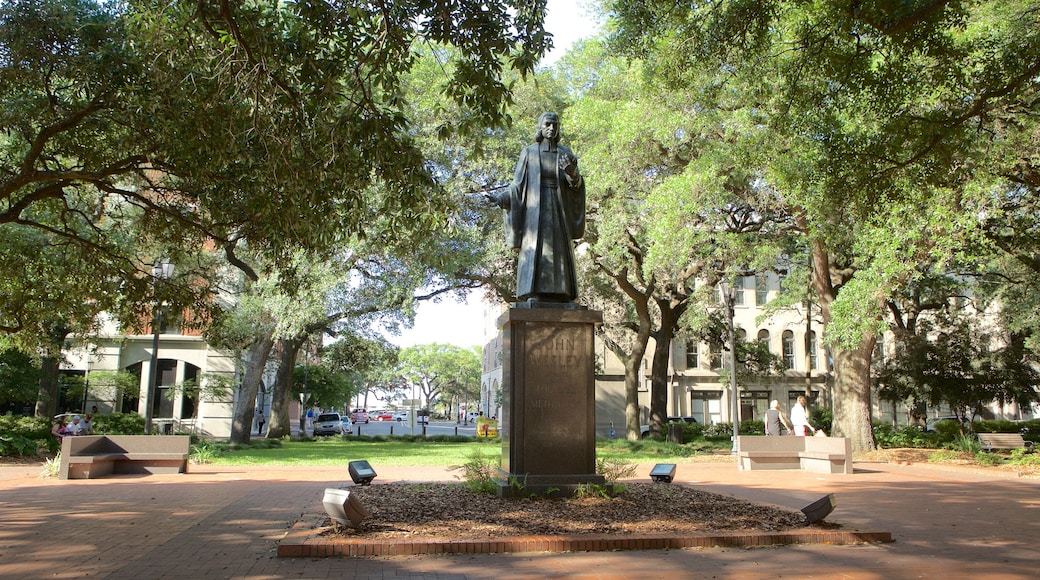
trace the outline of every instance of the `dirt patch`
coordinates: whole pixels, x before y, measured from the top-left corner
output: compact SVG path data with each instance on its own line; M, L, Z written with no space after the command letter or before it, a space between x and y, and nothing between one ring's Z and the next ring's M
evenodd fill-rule
M562 499L529 498L525 499L501 499L489 494L477 493L459 483L413 484L392 483L350 488L373 515L362 523L360 531L348 528L328 529L327 535L347 537L382 538L477 539L490 537L541 535L612 534L689 534L724 531L780 531L806 527L803 513L753 503L676 484L628 483L619 497L609 498L600 496ZM322 525L332 526L327 519Z

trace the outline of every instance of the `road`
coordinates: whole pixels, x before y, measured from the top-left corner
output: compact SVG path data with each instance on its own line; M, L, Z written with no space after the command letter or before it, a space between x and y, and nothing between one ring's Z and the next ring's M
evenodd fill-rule
M361 423L355 423L351 429L352 434L373 436L378 435L408 435L412 434L419 435L423 433L423 426L417 423L413 426L407 422L385 421L371 421L367 424ZM471 422L467 425L450 422L432 421L426 428L426 436L441 435L456 435L474 437L476 429L475 423Z

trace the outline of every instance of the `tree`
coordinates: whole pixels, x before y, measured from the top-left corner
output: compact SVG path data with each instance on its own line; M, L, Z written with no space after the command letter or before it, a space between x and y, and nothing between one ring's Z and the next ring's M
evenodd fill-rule
M713 111L727 121L728 136L755 153L750 167L795 217L814 259L813 280L835 366L835 434L852 437L854 450L871 449L869 363L887 295L914 276L915 267L925 256L950 256L978 224L975 215L994 204L991 185L1001 179L984 169L992 144L1018 132L1005 126L1034 111L1040 41L1036 33L1037 15L1028 2L847 4L838 2L710 3L678 6L673 3L618 0L605 3L619 17L615 47L647 59L653 76L669 87L685 89L696 111Z
M479 386L479 358L473 350L447 344L434 343L407 347L400 350L397 373L419 389L427 409L438 403L444 393L455 384L465 384L472 380L474 361L476 357L477 378L476 382Z
M502 80L507 69L527 75L551 41L541 28L545 2L396 3L393 7L304 3L114 3L83 0L6 3L0 13L0 38L7 49L0 59L0 104L0 236L43 232L71 246L104 258L106 270L94 270L94 279L122 281L122 291L141 315L149 303L147 268L158 254L138 249L177 248L181 257L202 254L203 247L214 247L251 280L260 278L242 252L264 254L278 267L290 263L298 250L324 250L334 241L367 236L374 215L400 240L419 239L442 224L449 207L442 196L428 194L436 188L427 163L411 136L401 84L416 60L414 52L428 42L452 45L450 72L432 85L458 105L462 115L444 126L443 136L462 136L504 123L509 87ZM148 244L121 244L116 235L132 221ZM206 296L214 277L204 277L181 289ZM40 296L41 281L28 281L25 297ZM24 327L3 323L9 333Z
M35 399L39 377L40 369L34 362L31 356L15 348L2 348L0 352L0 406L5 407L29 403Z

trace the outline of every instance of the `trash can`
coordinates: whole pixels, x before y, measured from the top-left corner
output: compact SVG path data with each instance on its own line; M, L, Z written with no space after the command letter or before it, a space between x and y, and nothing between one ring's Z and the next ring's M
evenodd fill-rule
M669 424L667 427L667 441L680 444L684 443L684 426L681 424Z

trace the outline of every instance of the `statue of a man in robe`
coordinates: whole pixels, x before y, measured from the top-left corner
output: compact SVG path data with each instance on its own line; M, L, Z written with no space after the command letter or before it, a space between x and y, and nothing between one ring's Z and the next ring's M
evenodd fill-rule
M573 241L583 238L585 225L585 183L578 169L577 158L569 148L560 144L560 119L557 113L546 112L539 117L535 143L523 148L509 190L494 198L495 202L508 213L507 232L514 250L518 252L516 297L520 301L565 303L574 301L578 296Z

